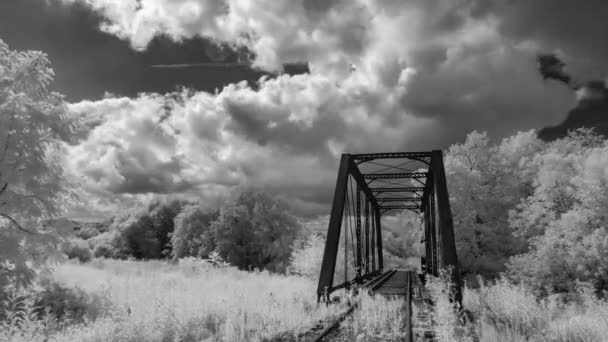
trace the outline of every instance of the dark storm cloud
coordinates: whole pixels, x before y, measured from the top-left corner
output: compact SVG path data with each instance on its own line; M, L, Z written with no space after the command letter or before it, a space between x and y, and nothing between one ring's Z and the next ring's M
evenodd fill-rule
M575 73L575 77L579 77L584 79L605 77L608 73L608 31L608 2L603 0L574 1L570 0L537 0L533 1L521 0L503 1L488 1L483 13L496 15L500 20L500 30L505 36L520 40L527 40L537 42L548 52L561 51L565 56L565 61Z
M196 63L218 61L236 62L236 57L233 52L219 48L208 40L196 38L175 42L166 37L158 37L153 40L147 50L143 52L134 51L128 43L100 31L99 27L103 19L87 6L80 3L64 4L57 0L2 0L0 4L0 38L9 44L11 49L26 50L42 50L48 54L56 74L54 88L67 96L70 101L101 98L106 91L117 95L134 96L141 92L170 92L180 85L211 92L228 84L243 80L256 81L263 73L246 68L203 67L160 69L150 67L155 64L167 64Z

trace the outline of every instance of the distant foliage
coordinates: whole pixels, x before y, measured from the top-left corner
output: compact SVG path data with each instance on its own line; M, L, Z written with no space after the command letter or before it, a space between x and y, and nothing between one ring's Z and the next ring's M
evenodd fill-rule
M305 276L311 278L315 278L319 277L322 261L325 244L325 237L321 234L310 234L306 237L304 237L303 241L295 245L291 254L289 271L290 273ZM337 266L339 266L340 262L337 262Z
M158 259L168 257L171 253L171 235L174 229L174 219L180 212L186 202L179 200L166 201L160 200L155 200L142 211L139 213L130 217L122 223L121 232L128 254L138 259Z
M61 250L68 258L72 259L76 259L82 262L87 262L91 260L93 256L93 254L86 241L78 238L71 238L66 241L62 242L61 246Z
M118 251L112 246L108 244L98 244L100 245L95 245L93 252L93 256L96 258L116 258L118 255Z
M286 205L264 192L252 190L247 190L242 192L221 208L219 219L213 225L216 233L218 253L230 263L242 269L257 268L278 272L284 272L288 266L292 243L296 237L300 227L296 220L288 212Z
M420 242L423 237L422 220L419 215L410 211L404 211L399 214L392 217L388 217L384 218L382 228L383 247L385 254L389 254L403 260L410 258L419 258L424 252L424 245Z
M98 235L88 240L89 245L93 251L94 257L99 257L123 259L128 257L129 253L126 243L120 230L121 221L117 219L107 232Z
M62 147L62 141L68 141L76 128L76 121L68 111L62 96L50 90L54 75L46 54L36 51L18 51L10 50L7 44L0 40L0 288L8 284L20 286L29 284L35 276L30 263L45 260L50 255L54 255L58 234L62 233L62 228L67 228L57 221L47 221L47 227L42 227L42 220L60 215L65 204L74 198L74 187L64 180L60 151Z
M219 215L218 211L205 210L199 205L189 205L184 208L181 213L176 216L174 224L175 229L171 235L171 247L172 245L171 255L174 260L189 256L194 257L206 258L216 249L216 242L215 233L212 227L212 222L216 220Z

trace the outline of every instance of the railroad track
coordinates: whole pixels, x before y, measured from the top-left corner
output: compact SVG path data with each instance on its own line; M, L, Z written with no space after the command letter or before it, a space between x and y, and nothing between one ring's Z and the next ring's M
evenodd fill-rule
M320 342L324 340L328 335L337 329L342 321L349 315L353 313L357 306L356 305L352 305L336 319L329 324L325 327L324 327L322 331L312 337L309 341L312 342Z
M407 272L392 270L380 275L366 283L360 288L368 290L370 294L385 294L382 292L388 292L388 295L405 296L405 303L404 307L406 320L405 324L406 330L405 342L414 342L412 318L412 309L413 283L412 276L416 276L414 272ZM330 341L331 334L337 330L342 322L357 309L357 305L353 304L335 319L323 327L321 331L314 334L306 341L311 342L315 342ZM397 283L404 287L402 292L395 292L395 282L389 281L398 277L400 281ZM383 289L384 284L389 290ZM402 272L400 275L398 272Z

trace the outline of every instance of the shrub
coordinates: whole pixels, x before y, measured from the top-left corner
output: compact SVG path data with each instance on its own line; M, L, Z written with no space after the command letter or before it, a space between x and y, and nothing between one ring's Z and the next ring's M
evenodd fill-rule
M122 259L128 258L128 250L123 236L117 227L115 227L111 230L101 234L89 240L88 241L95 257L100 257ZM103 246L98 252L97 250L98 246Z
M124 222L121 231L128 253L132 256L138 259L159 259L170 255L171 251L170 239L174 229L174 219L179 213L186 202L179 200L168 201L154 200L146 209Z
M455 301L454 285L451 281L449 271L445 269L440 271L439 277L434 277L427 274L427 281L425 287L431 297L433 304L431 309L434 323L433 328L437 341L454 342L471 342L475 340L474 328L463 318L461 309Z
M171 255L174 260L189 256L195 257L206 258L213 252L216 246L215 235L213 230L211 224L219 215L219 211L206 211L198 205L192 205L184 208L181 213L176 216L174 224L175 229L171 236Z
M54 280L42 277L40 281L38 289L34 291L35 299L34 304L36 308L35 310L41 318L49 314L54 318L72 323L79 323L88 320L94 320L106 311L109 305L109 301L100 295L96 295L88 294L79 288L73 287L68 287Z
M213 225L217 239L217 250L222 257L232 264L242 269L258 268L278 272L284 272L288 266L292 243L301 227L294 218L289 214L286 205L270 195L260 191L247 190L240 193L221 209L220 216Z
M62 243L61 248L62 252L67 255L68 258L73 259L77 259L81 262L87 262L91 260L93 256L88 244L85 240L74 238L76 239L70 239Z
M117 252L115 248L110 245L106 244L100 244L95 246L93 252L93 256L96 258L114 258L117 254Z
M325 237L319 234L311 234L301 243L295 245L291 255L289 272L295 274L312 278L319 277L321 266L325 243Z

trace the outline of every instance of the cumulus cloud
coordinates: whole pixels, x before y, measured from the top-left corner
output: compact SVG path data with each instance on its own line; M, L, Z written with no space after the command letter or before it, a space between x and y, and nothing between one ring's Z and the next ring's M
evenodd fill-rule
M106 99L102 101L73 104L71 108L91 118L90 131L81 143L71 148L70 162L75 173L87 180L91 189L124 196L143 196L150 193L181 193L204 192L214 199L231 186L247 184L263 187L287 196L303 215L328 213L338 157L344 151L359 152L437 149L463 139L468 130L487 130L497 139L524 129L556 124L575 103L575 95L562 84L544 82L537 72L535 55L553 49L582 66L588 49L574 39L558 40L563 28L556 23L573 9L563 1L555 1L554 19L539 25L542 10L554 2L453 0L331 0L256 0L63 0L84 2L106 19L101 30L130 41L135 49L143 49L159 34L178 40L198 36L237 47L245 47L253 53L252 66L271 71L279 71L284 63L309 62L310 74L260 79L255 88L243 82L228 86L216 94L199 92ZM575 13L570 19L577 24L574 36L583 39L600 39L599 22L586 23ZM601 52L589 54L587 58L603 56ZM527 11L538 14L535 20Z

